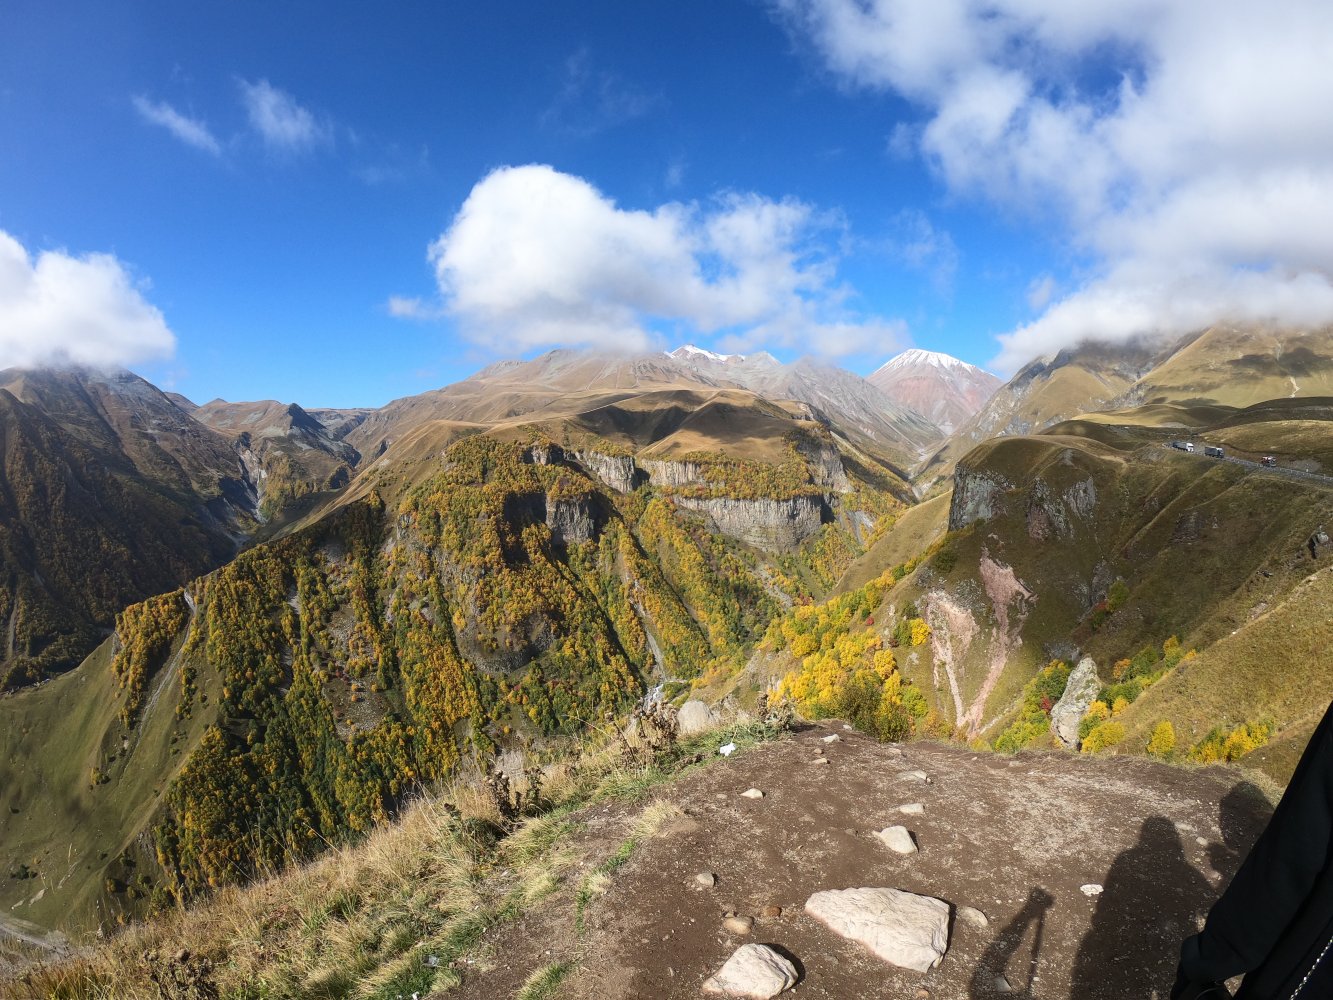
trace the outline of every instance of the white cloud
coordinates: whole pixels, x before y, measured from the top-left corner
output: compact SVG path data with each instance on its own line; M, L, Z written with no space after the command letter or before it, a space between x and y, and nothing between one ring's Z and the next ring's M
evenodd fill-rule
M304 151L332 141L332 130L328 124L317 119L313 113L299 104L292 95L271 85L268 80L262 79L254 83L243 80L239 81L250 124L270 148L290 152Z
M897 149L909 135L953 193L976 196L1058 227L1072 250L1094 262L1086 283L1046 307L1039 320L1001 337L1003 368L1094 334L1112 340L1249 318L1299 325L1333 320L1327 288L1333 269L1333 130L1326 128L1333 73L1326 42L1333 34L1333 6L1318 0L1217 0L1208 4L1153 0L1084 4L1053 0L773 0L795 31L815 44L834 73L857 86L896 92L923 109L920 133L895 128Z
M166 102L154 102L143 96L135 96L132 101L136 110L145 121L166 129L182 142L215 156L221 155L221 145L204 122L184 115Z
M143 360L171 356L176 342L160 311L144 299L119 261L109 254L92 254L79 258L57 251L41 252L34 261L15 238L0 230L0 367L63 365L72 364L105 367L123 366Z
M631 350L647 348L657 325L683 326L696 333L720 335L739 345L782 344L838 356L859 349L883 336L902 337L897 324L857 316L845 305L852 292L836 282L836 260L827 237L840 231L836 218L795 200L774 201L754 194L727 194L706 207L669 202L650 211L622 209L586 181L540 165L499 168L476 185L448 229L429 249L446 309L472 338L506 349L524 350L553 345L580 345ZM424 307L399 301L396 311L415 315Z

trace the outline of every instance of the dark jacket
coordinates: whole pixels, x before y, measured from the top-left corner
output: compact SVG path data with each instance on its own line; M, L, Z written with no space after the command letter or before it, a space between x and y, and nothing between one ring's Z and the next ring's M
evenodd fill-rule
M1273 816L1231 883L1209 913L1203 932L1183 944L1175 997L1193 996L1192 984L1222 981L1243 973L1245 978L1237 1000L1289 1000L1295 993L1302 1000L1333 997L1333 947L1319 960L1333 933L1333 705L1313 735Z

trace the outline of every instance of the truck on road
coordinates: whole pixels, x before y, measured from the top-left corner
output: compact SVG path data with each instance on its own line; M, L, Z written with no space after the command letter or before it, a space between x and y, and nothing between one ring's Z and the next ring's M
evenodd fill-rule
M1226 457L1223 447L1206 445L1204 448L1204 454L1209 457L1222 458Z

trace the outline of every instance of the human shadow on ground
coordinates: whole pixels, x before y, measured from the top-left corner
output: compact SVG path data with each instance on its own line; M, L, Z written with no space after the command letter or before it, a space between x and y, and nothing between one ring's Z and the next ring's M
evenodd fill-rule
M1163 816L1153 816L1144 820L1137 843L1116 858L1105 878L1090 927L1079 945L1071 976L1071 996L1084 1000L1167 997L1173 982L1182 939L1196 932L1198 918L1205 914L1220 891L1189 863L1175 825Z
M1234 786L1221 801L1219 808L1219 825L1223 843L1209 845L1209 858L1211 867L1223 876L1219 890L1229 883L1271 817L1274 808L1259 787L1248 781L1241 781Z
M1031 1000L1038 995L1034 990L1037 966L1042 943L1046 914L1054 903L1054 898L1043 888L1033 887L1024 906L987 947L972 976L969 993L970 1000L991 1000L1004 997L1008 1000ZM1029 937L1031 942L1025 958L1011 968L1010 964Z

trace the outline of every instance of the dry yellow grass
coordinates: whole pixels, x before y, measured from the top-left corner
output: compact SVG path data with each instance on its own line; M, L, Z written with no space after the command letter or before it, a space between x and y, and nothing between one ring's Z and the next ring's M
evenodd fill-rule
M409 806L395 823L376 829L360 843L334 850L312 863L243 888L227 889L197 906L132 927L110 941L0 985L5 1000L160 1000L165 994L185 1000L295 1000L301 998L389 1000L457 982L453 966L472 951L488 929L513 918L566 883L572 870L589 871L579 893L604 892L619 861L681 813L668 801L650 801L628 826L628 838L608 861L581 857L573 843L575 807L603 797L638 799L674 773L691 750L713 760L722 741L753 742L769 735L762 727L744 724L693 736L672 759L627 762L623 741L612 729L595 735L572 763L550 769L543 790L545 812L524 819L507 835L498 829L499 813L478 774L466 775ZM560 979L563 972L535 983L533 997ZM153 977L170 980L170 994L160 990Z

